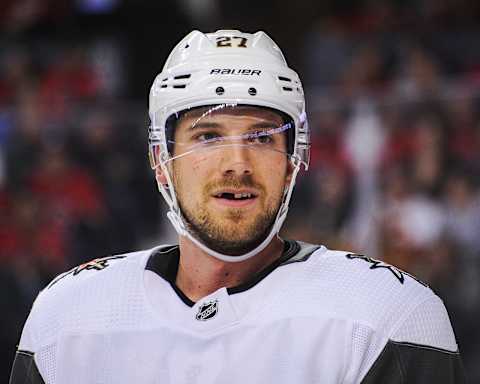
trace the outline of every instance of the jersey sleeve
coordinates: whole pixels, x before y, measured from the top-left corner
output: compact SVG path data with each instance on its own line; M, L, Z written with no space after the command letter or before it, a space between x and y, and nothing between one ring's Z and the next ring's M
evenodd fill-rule
M15 356L10 377L9 384L45 384L45 381L39 371L36 360L35 361L36 344L33 327L33 319L34 315L31 313L35 310L33 308L24 326L19 344Z
M429 383L446 384L458 384L466 382L463 366L458 348L446 309L441 300L436 296L432 295L420 304L404 319L400 319L399 324L393 331L392 335L364 378L361 384L377 384L381 383L400 384L425 384Z

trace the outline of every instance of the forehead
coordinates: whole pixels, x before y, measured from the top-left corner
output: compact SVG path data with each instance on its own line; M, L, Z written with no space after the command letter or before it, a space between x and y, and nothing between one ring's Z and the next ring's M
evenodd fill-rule
M273 110L267 108L252 106L217 106L198 107L183 113L178 122L177 127L182 126L190 126L202 122L214 121L217 123L226 123L232 121L248 123L262 121L277 125L283 124L284 120L283 116L279 113Z

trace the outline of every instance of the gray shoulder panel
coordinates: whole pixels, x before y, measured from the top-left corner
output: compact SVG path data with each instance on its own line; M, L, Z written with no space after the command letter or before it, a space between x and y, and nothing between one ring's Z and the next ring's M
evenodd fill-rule
M298 241L297 240L297 244L300 246L300 250L293 256L281 264L281 265L285 265L297 262L302 262L308 260L311 255L316 251L319 249L324 248L323 246L319 245L315 245Z
M389 341L361 383L362 384L378 384L382 383L397 384L461 384L466 383L465 373L459 352L452 352L437 348L409 343Z
M11 373L9 384L45 384L45 383L39 372L34 359L34 355L32 352L20 350L17 350Z

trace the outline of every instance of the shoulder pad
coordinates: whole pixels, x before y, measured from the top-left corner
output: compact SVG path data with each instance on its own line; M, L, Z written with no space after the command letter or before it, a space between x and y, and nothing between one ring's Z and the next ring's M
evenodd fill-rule
M308 292L314 295L311 299L318 311L366 325L372 329L381 330L386 334L390 334L395 328L400 320L414 311L417 306L435 295L428 286L408 273L382 261L365 256L343 251L335 251L322 248L314 252L310 258L311 262L305 270L304 275L297 278L299 284L308 288Z
M90 261L74 268L58 276L38 295L34 303L28 319L29 331L36 346L43 345L54 339L61 330L79 330L91 327L95 329L103 329L111 323L111 317L120 314L119 318L128 320L128 316L125 312L132 302L141 301L142 296L143 270L144 264L153 250L147 250L138 252L101 258Z
M63 279L69 276L76 276L84 271L101 271L110 266L110 263L114 260L118 260L123 259L127 257L127 255L117 255L113 256L109 256L101 258L94 259L90 261L75 267L68 271L61 274L55 278L51 281L47 288L48 289Z
M404 284L406 276L414 280L423 286L428 287L428 285L409 273L398 268L383 261L379 260L360 254L350 253L346 253L345 257L350 260L360 260L367 263L369 269L373 270L377 269L381 269L389 271L401 284Z

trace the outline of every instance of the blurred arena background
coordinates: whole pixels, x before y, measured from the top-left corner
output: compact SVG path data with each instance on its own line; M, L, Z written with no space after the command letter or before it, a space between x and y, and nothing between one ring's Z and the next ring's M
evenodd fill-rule
M298 182L284 236L360 252L393 263L425 280L446 301L471 383L480 381L480 157L480 2L473 0L310 1L148 0L1 0L0 11L0 293L1 312L0 343L1 380L6 383L20 331L35 295L58 273L94 258L176 240L164 214L165 210L147 162L148 89L172 47L191 30L213 31L218 29L265 30L282 47L290 65L300 73L306 90L313 141L312 171Z

